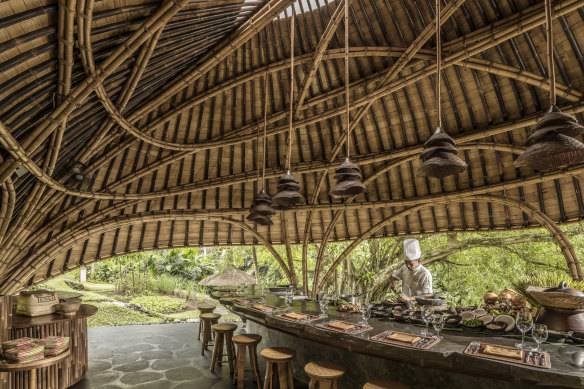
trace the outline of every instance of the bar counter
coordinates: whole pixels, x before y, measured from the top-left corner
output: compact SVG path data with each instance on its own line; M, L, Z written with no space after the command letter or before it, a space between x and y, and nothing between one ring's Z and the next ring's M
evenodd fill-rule
M279 318L277 314L266 314L249 309L249 305L238 304L231 298L220 298L220 302L245 320L294 337L347 351L353 355L358 354L371 357L371 362L377 358L420 367L411 374L420 374L419 368L423 368L423 374L429 373L430 369L485 378L492 382L499 382L503 387L509 385L502 381L510 381L512 387L537 385L558 388L562 387L577 388L584 388L584 370L573 366L571 358L572 353L583 349L569 345L543 344L543 349L551 355L551 368L547 369L482 358L462 353L472 340L501 345L513 346L518 340L513 338L468 332L442 330L443 339L428 351L373 342L369 338L387 330L392 330L415 334L419 334L424 329L419 326L396 322L392 320L371 318L368 324L374 328L367 332L355 335L333 332L313 326L321 321L309 323L298 323ZM315 301L294 301L293 311L318 315L320 312ZM330 308L327 312L329 318L324 320L337 319L355 323L361 319L361 315L354 313L342 313ZM265 302L270 305L284 307L283 299L270 295ZM264 344L263 347L272 347L278 344ZM311 347L310 343L301 347ZM483 387L495 387L490 384Z

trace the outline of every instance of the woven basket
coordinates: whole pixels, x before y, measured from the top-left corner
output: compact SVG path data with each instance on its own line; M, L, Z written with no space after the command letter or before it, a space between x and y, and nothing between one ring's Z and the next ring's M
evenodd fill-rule
M551 287L541 287L529 286L526 291L540 304L545 307L561 309L584 309L584 296L575 296L560 292L543 292Z

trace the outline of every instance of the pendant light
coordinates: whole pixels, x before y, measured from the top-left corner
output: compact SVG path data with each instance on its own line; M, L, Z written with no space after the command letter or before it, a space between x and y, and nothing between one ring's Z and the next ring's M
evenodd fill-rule
M334 177L337 181L336 185L329 191L329 195L336 199L345 199L359 194L367 190L365 186L361 181L362 177L359 168L350 161L350 141L349 132L350 126L349 103L349 54L349 34L348 5L349 1L345 0L345 87L346 113L346 159L335 171Z
M550 108L541 120L537 123L527 141L526 145L530 146L514 162L515 167L529 167L536 170L543 171L561 168L571 164L584 162L584 144L573 138L584 133L584 127L578 123L576 118L568 114L563 113L556 107L555 82L555 71L553 61L552 9L550 0L545 0L548 75L550 80Z
M441 178L462 172L467 168L467 164L457 156L458 152L455 141L445 132L442 129L441 102L440 96L441 80L441 49L440 20L440 0L436 0L436 25L437 67L436 90L438 126L433 134L424 144L424 151L419 155L422 162L416 173L417 176L428 177Z
M300 186L298 180L290 174L291 164L292 134L294 128L293 125L293 112L294 90L294 52L295 12L294 7L292 7L291 28L291 55L290 78L290 103L289 126L287 153L286 162L287 170L285 174L279 178L277 189L278 191L273 198L274 202L281 208L287 208L304 203L304 197L299 193Z
M273 224L270 217L276 213L272 207L272 200L265 190L265 179L266 157L266 139L267 117L267 81L268 75L267 71L264 80L264 97L265 101L264 108L264 123L263 146L263 151L262 155L263 159L262 174L261 183L262 181L262 189L255 197L251 207L250 212L246 219L257 224L266 226ZM259 156L259 124L258 127L258 133L257 152Z

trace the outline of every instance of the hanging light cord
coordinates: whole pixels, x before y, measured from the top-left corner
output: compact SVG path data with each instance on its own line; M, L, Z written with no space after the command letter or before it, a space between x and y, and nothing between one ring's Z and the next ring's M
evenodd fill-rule
M290 106L289 123L288 146L286 160L286 165L289 173L291 166L292 135L293 129L293 112L294 90L294 50L295 28L295 10L292 6L291 31L291 52L290 81Z
M547 37L547 57L548 73L550 81L550 105L556 104L555 83L555 71L553 61L553 45L552 22L552 8L550 0L545 0L546 31Z
M346 119L346 158L349 159L350 155L350 148L349 127L350 123L349 112L349 54L348 56L349 48L349 33L348 4L348 0L345 0L345 58L345 79Z
M267 117L268 99L267 95L268 89L268 74L267 70L264 79L264 98L265 102L264 107L264 122L263 145L263 152L262 157L263 155L262 178L262 192L265 192L265 180L266 158L266 141L267 121Z
M436 0L436 42L437 68L436 91L436 99L438 123L438 127L442 128L441 103L440 95L441 87L441 45L440 22L440 0Z

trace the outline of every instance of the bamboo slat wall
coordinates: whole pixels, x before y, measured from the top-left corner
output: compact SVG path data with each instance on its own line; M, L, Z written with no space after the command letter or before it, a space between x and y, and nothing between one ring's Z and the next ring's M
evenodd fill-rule
M579 221L584 217L582 183L583 165L545 173L512 166L534 125L548 107L544 0L447 0L442 5L442 104L444 128L458 143L462 158L470 164L467 172L440 180L415 177L422 145L436 127L434 0L350 0L351 156L363 171L368 193L341 203L326 194L334 183L331 172L342 161L344 134L343 28L339 8L341 0L200 1L110 0L39 0L34 2L0 1L0 293L11 293L91 262L126 253L171 247L267 244L304 243L357 239L370 230L374 237L454 231L487 231L545 226L554 233L557 224ZM290 7L294 2L296 10L294 133L291 168L308 203L274 217L270 228L245 224L245 217L259 186L257 180L256 131L263 118L264 98L268 99L267 191L273 195L285 165L290 93ZM555 59L558 106L584 123L584 0L553 1ZM75 162L85 168L85 179L77 184L70 177ZM562 247L576 275L582 270L572 262L568 243ZM289 277L297 277L282 258L274 252ZM268 76L268 95L263 96L263 80Z

